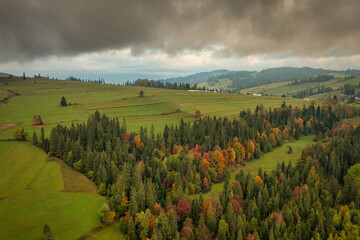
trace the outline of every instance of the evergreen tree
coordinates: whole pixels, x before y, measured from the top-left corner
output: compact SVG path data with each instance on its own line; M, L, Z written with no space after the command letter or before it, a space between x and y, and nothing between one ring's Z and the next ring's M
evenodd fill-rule
M60 105L63 106L67 106L67 102L64 96L61 98L61 100Z
M36 145L38 144L38 140L37 137L36 132L33 132L32 141L33 144Z
M54 238L51 231L49 226L46 223L44 226L43 233L41 239L42 240L54 240Z

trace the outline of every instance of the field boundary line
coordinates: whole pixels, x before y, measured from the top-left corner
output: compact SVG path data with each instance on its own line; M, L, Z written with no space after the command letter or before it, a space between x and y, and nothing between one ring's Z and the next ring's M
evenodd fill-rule
M7 160L9 157L16 149L20 144L20 142L18 142L10 149L11 150L7 152L5 156L4 156L0 162L0 164Z

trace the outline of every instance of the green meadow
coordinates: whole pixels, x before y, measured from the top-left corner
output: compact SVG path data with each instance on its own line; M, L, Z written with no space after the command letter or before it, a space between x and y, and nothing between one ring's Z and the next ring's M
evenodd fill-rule
M98 230L88 234L86 239L89 240L124 240L125 238L125 237L122 233L121 235L119 223L115 223Z
M154 125L156 132L161 132L166 124L178 124L180 119L187 121L194 120L195 111L200 110L202 116L211 116L235 118L241 110L255 109L256 105L262 104L266 107L279 107L284 100L293 106L301 106L308 102L298 99L247 96L238 94L226 94L202 92L192 92L181 90L161 89L126 86L106 85L95 83L88 83L43 79L31 79L23 80L19 78L8 79L0 78L3 88L15 91L19 96L12 97L8 103L0 105L0 125L12 124L25 129L31 138L33 130L40 136L40 129L33 126L32 119L34 115L40 115L44 123L45 133L47 137L51 129L59 123L69 125L84 122L96 110L109 116L125 120L129 131L138 131L141 126L149 128ZM0 139L12 139L14 126L0 131ZM62 96L66 98L67 102L75 105L60 107L60 101ZM140 89L145 91L144 97L139 96Z
M44 225L49 224L55 239L77 239L94 229L99 225L99 217L97 211L106 200L102 197L96 194L96 186L88 179L80 173L73 174L68 166L66 169L55 161L49 161L46 154L41 150L29 143L25 142L0 142L0 239L10 239L14 240L33 239L40 239ZM88 187L75 191L67 187L69 182L73 182L77 184L85 185ZM72 177L71 179L62 177L63 175Z
M234 181L236 174L243 170L245 174L249 173L255 177L261 167L263 172L270 172L276 168L277 164L281 164L283 161L287 164L290 162L295 165L300 158L301 153L307 145L310 145L314 143L315 135L309 135L307 136L303 136L297 141L288 142L279 147L275 148L270 152L263 154L259 159L255 159L246 163L246 165L238 168L234 171L230 173L230 182ZM213 184L210 191L202 195L205 199L211 197L217 197L223 189L224 183L220 183L216 184ZM291 145L292 150L292 154L286 153ZM200 195L198 193L197 195L193 195L193 197Z

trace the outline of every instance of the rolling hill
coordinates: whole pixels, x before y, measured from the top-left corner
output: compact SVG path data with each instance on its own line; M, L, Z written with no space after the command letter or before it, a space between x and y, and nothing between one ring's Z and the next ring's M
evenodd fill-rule
M233 92L244 89L257 87L265 84L282 83L302 79L325 75L360 76L360 70L336 70L322 69L307 67L295 68L297 67L281 67L277 68L271 68L258 71L239 71L217 70L210 72L200 73L184 77L174 78L163 80L169 82L186 83L193 84L197 83L199 87L204 87L209 89L213 89Z

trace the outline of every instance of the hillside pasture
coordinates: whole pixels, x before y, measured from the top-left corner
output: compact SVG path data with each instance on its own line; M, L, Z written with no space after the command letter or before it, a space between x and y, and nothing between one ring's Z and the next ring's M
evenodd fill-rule
M41 150L29 143L23 142L0 142L0 229L0 239L10 239L14 240L33 239L40 239L44 225L48 223L55 239L77 239L83 235L91 231L99 225L99 217L97 211L106 200L102 197L95 193L96 188L92 182L80 173L77 175L71 174L74 170L65 165L61 166L55 161L49 161L46 155ZM70 181L82 186L94 186L82 189L78 187L75 192L66 188L66 183ZM69 177L63 179L66 175Z
M257 97L238 94L225 94L205 92L191 92L183 90L162 89L127 86L107 85L95 83L89 83L44 79L36 79L36 85L33 79L23 80L16 77L8 81L6 88L21 94L12 98L7 104L0 104L0 124L11 123L16 123L18 127L22 127L28 132L30 138L34 130L40 137L40 128L34 127L32 121L33 115L40 115L44 123L45 135L49 136L50 130L58 124L68 125L86 122L88 117L97 110L102 114L117 118L121 121L126 119L128 131L139 131L141 126L150 129L153 124L156 132L162 132L165 125L178 124L180 120L189 121L195 120L195 111L200 110L202 117L207 116L227 117L232 118L237 117L241 110L255 109L257 105L263 104L266 108L271 107L279 107L284 100L293 106L302 106L306 101L298 99L289 99L269 97ZM13 139L13 127L0 130L0 139ZM60 102L62 95L72 105L61 107ZM138 96L142 89L145 93L143 97Z

